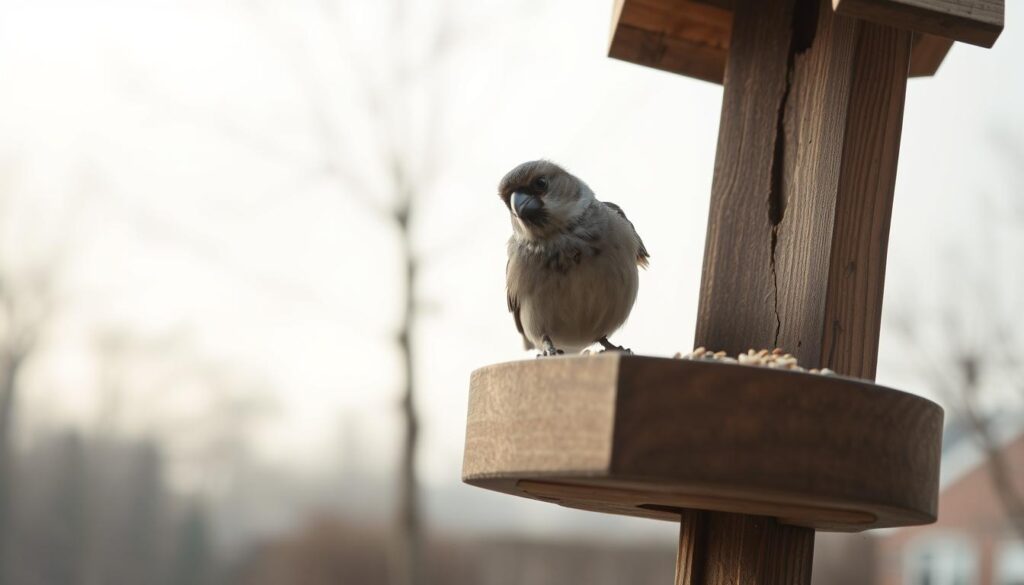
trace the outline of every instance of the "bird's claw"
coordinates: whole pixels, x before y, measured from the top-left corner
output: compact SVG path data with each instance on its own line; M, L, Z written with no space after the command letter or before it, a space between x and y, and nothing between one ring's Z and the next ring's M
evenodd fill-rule
M609 351L626 354L627 355L632 355L633 353L631 349L620 346L615 345L609 341L607 337L603 337L597 341L599 342L603 348L599 353L604 353Z
M537 355L537 358L546 357L550 357L564 354L564 351L557 349L548 335L544 335L542 338L542 346L543 348L541 353Z

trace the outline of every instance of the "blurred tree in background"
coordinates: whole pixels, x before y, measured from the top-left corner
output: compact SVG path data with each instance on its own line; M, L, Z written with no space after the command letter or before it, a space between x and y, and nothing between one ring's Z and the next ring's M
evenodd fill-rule
M901 298L890 324L908 346L907 361L951 411L949 423L971 433L989 462L989 474L1003 508L1020 538L1024 540L1024 491L1003 451L1004 443L1022 430L1018 420L1024 404L1024 319L1021 311L1024 294L1018 266L1024 257L1024 182L1024 147L1011 136L999 133L992 145L995 157L1005 164L1006 175L1011 178L1006 193L977 193L974 220L981 228L975 238L962 237L970 246L945 242L939 250L945 261L939 283L920 278L913 281L929 285L929 290L914 290L913 303Z
M8 584L8 572L4 569L10 565L13 503L16 487L14 479L17 467L13 439L22 373L35 352L39 349L47 324L53 313L56 294L56 281L62 247L51 243L40 246L38 237L32 237L30 214L17 207L10 194L15 189L18 178L15 164L0 166L0 584Z
M341 196L359 202L367 216L394 231L397 242L395 257L380 259L398 268L402 282L396 327L392 325L389 313L382 313L382 326L392 329L401 369L402 388L399 406L402 421L395 534L390 575L394 585L413 585L427 581L423 555L425 538L418 483L417 458L421 422L416 406L419 359L417 325L427 301L420 293L419 276L425 264L431 260L424 251L430 249L418 241L420 213L445 162L443 156L450 115L446 108L453 87L446 85L439 70L455 51L465 49L466 31L456 26L449 1L423 5L404 0L391 0L375 3L378 27L371 37L355 35L350 27L374 17L366 15L366 6L347 0L326 0L320 3L322 21L333 27L332 44L350 59L343 62L345 70L319 69L313 52L298 32L283 30L273 16L274 4L261 0L252 4L286 53L298 83L306 95L310 128L318 146L317 159L306 166L318 169ZM363 133L352 130L363 126L330 95L336 80L344 80L348 99L359 105L354 114L368 123Z

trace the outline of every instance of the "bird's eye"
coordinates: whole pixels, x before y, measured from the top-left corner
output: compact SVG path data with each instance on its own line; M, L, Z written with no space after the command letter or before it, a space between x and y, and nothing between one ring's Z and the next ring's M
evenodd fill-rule
M533 187L540 192L545 192L548 188L548 180L544 177L537 177L533 183Z

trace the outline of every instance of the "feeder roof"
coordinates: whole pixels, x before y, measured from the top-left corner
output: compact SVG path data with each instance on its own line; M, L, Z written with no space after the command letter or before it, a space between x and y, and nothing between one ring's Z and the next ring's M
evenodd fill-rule
M611 57L716 83L722 83L731 33L733 0L616 0L612 36L609 53ZM834 10L839 14L915 31L909 74L914 77L934 75L953 43L959 41L991 48L1003 28L1004 0L832 0Z

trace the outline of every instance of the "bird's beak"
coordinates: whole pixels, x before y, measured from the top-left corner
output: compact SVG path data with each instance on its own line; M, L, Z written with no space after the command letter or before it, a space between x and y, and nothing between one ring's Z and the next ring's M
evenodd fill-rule
M512 193L511 200L511 205L513 213L520 218L528 221L543 210L543 204L540 199L532 195L517 191Z

